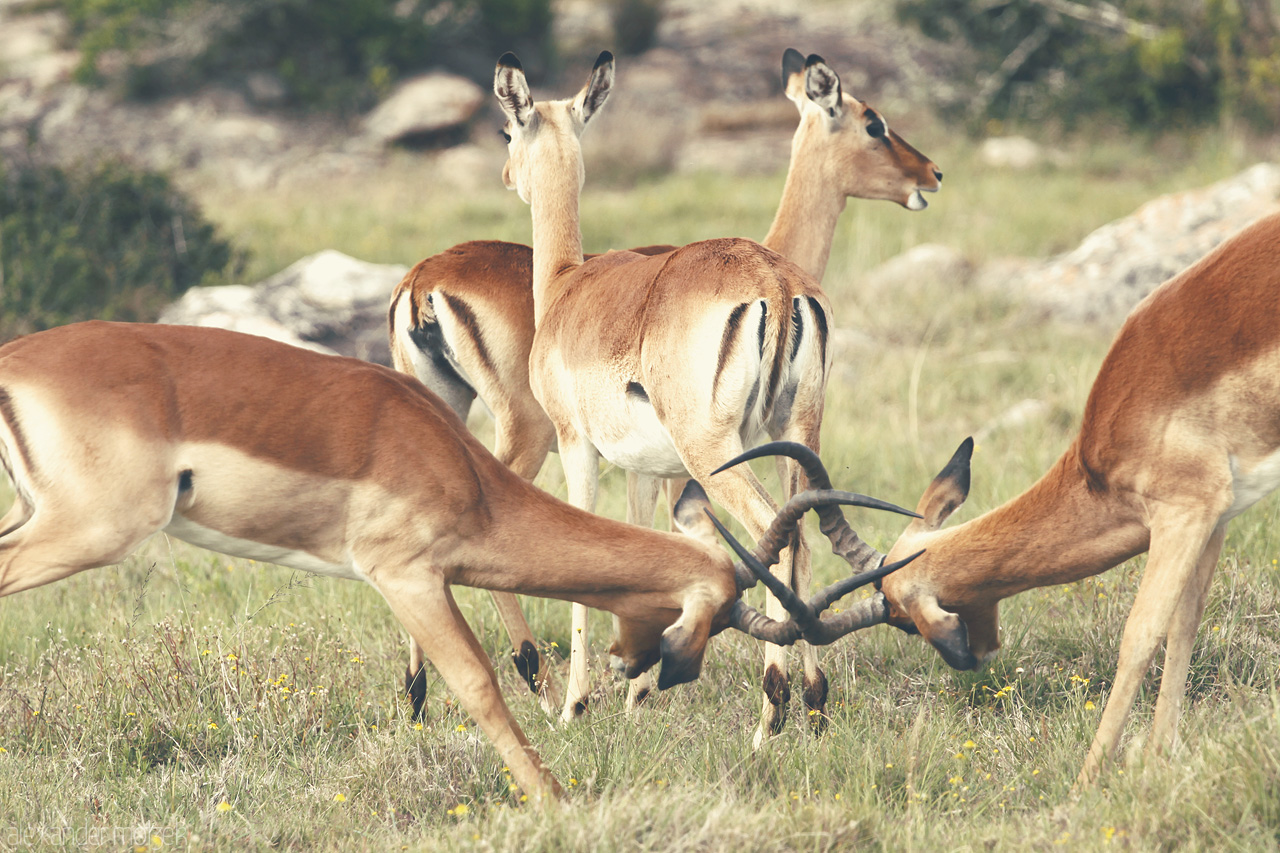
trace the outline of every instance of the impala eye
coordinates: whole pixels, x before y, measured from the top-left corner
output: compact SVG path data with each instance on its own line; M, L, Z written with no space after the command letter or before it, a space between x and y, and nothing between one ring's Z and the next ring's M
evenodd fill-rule
M878 116L873 116L866 127L868 134L873 138L882 138L885 134L885 126L882 120Z
M505 128L499 131L501 135L507 143L511 142L512 138Z

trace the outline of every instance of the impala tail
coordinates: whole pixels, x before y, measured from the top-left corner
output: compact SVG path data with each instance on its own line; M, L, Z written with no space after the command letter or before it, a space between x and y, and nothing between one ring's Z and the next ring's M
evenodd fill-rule
M476 392L445 335L435 309L433 295L428 292L423 299L415 299L414 290L402 283L393 298L388 318L393 365L402 372L414 375L448 404L465 422ZM406 278L406 283L417 271L416 267Z

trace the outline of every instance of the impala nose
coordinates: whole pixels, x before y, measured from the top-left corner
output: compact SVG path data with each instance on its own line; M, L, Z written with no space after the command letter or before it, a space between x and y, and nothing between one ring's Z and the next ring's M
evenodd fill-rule
M934 168L933 173L937 180L941 182L943 178L943 174L941 170Z

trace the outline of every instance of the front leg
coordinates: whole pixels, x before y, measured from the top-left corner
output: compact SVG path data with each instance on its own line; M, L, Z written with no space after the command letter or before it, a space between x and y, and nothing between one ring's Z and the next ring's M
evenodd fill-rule
M517 783L532 797L560 796L563 792L523 733L504 701L488 658L461 614L447 584L428 571L400 577L380 576L375 584L397 617L408 630L417 645L435 667L464 708L491 741Z
M1158 753L1170 753L1175 745L1178 724L1185 695L1188 669L1196 635L1205 608L1212 579L1223 545L1226 524L1216 527L1199 559L1193 576L1185 588L1172 618L1166 639L1165 659L1151 733L1148 743L1148 750Z
M559 438L561 462L565 472L569 503L590 513L595 511L599 468L599 452L587 440L561 434ZM588 608L575 602L572 606L572 628L570 638L570 661L569 674L561 720L566 723L575 720L586 712L589 700L590 687L587 652L588 638Z
M1076 783L1076 788L1090 784L1113 754L1140 686L1160 642L1166 635L1176 608L1193 581L1197 566L1213 535L1224 508L1196 506L1191 508L1161 507L1151 528L1151 546L1147 566L1124 630L1115 680L1107 700L1100 724Z

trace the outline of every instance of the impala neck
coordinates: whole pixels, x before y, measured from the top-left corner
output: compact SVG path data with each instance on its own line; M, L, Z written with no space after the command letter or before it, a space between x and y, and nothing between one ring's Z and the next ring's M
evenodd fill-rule
M558 281L564 272L582 265L583 259L579 207L580 191L577 180L578 164L575 162L557 169L543 171L532 195L531 209L532 215L533 288L535 327L540 325L546 309L554 298Z
M821 170L820 158L806 156L802 125L793 141L791 160L779 208L763 244L795 263L820 283L827 267L836 226L846 204L845 196Z
M1029 589L1070 582L1101 573L1148 549L1149 531L1135 511L1112 491L1092 487L1083 472L1074 445L1039 481L1017 498L967 523L939 532L927 545L933 565L952 567L946 580L939 579L938 596L944 606L958 606L978 600L992 602Z
M466 585L578 602L622 616L650 613L656 609L680 610L689 591L704 581L722 590L724 601L734 597L733 564L725 552L689 537L617 522L567 505L524 481L513 481L504 487L501 499L491 499L491 518L479 553L470 556L456 582Z

